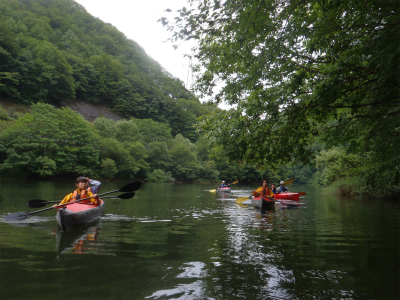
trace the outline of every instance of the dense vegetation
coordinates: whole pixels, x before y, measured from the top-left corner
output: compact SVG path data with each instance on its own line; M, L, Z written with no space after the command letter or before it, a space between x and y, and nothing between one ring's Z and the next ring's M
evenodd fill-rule
M292 175L291 169L283 168L278 173L261 172L252 167L229 163L224 159L212 159L208 142L202 137L194 143L180 134L173 136L168 125L149 119L133 119L116 121L102 117L91 123L68 107L58 109L49 104L37 103L32 106L30 111L14 118L10 117L8 112L0 107L0 174L9 177L34 177L75 176L82 173L95 178L143 179L156 182L171 181L197 181L218 182L221 177L232 181L238 179L250 181L257 181L264 176L271 178L287 178Z
M335 188L349 194L385 193L390 196L399 191L400 171L399 64L399 3L390 1L340 2L284 2L254 0L245 2L212 0L198 1L198 10L182 9L175 25L178 29L172 39L198 39L199 46L195 54L198 61L197 70L206 70L198 76L197 90L206 95L218 84L221 88L215 98L216 103L223 101L236 106L228 111L218 109L214 103L202 103L175 78L149 57L137 43L127 39L115 27L89 15L83 7L71 0L2 0L0 4L0 98L29 107L28 112L18 114L0 106L0 175L11 177L50 177L83 174L100 178L135 178L153 181L214 181L225 180L258 181L262 178L277 181L295 176L298 182L314 181L327 186L334 184ZM115 121L101 117L91 123L65 105L73 99L107 106L126 119ZM161 22L172 30L176 27L163 18ZM196 132L196 124L200 118L202 126Z
M235 106L230 111L215 111L202 120L202 127L209 140L221 145L224 152L230 159L265 165L273 165L296 161L308 163L313 161L327 169L316 174L320 182L330 184L338 180L358 182L361 191L399 193L400 145L400 2L395 0L297 1L253 0L247 1L225 0L204 0L200 1L187 1L193 6L180 9L178 17L171 21L166 18L159 19L173 33L171 41L197 39L198 46L193 55L198 60L194 70L202 70L198 73L197 90L210 96L216 86L220 87L215 99L216 104L222 101ZM321 156L312 149L314 144L324 145Z
M168 124L174 136L179 133L194 141L197 135L193 126L199 116L204 114L208 111L193 94L186 89L181 81L171 76L157 62L150 58L138 44L128 39L114 27L88 14L83 7L71 0L37 0L33 1L1 0L0 5L0 31L1 35L0 48L0 95L15 102L29 105L38 102L59 105L75 98L93 104L105 104L124 117L133 117L143 119L151 119Z
M133 41L127 39L115 27L89 15L84 8L71 0L46 1L48 0L24 1L5 0L0 2L0 61L0 96L16 103L28 105L28 112L17 114L13 110L0 108L0 175L11 177L36 177L73 176L81 174L105 178L137 178L155 181L203 181L236 180L259 181L262 176L277 180L293 176L292 168L282 166L277 171L261 170L241 163L229 162L226 158L213 156L214 149L210 148L207 140L196 133L194 125L198 118L217 108L214 104L202 104L176 79L166 72ZM74 98L88 103L106 105L127 119L116 122L100 117L91 124L69 108L60 108ZM298 178L304 182L310 179L311 172L304 173L303 168L298 168L302 174Z

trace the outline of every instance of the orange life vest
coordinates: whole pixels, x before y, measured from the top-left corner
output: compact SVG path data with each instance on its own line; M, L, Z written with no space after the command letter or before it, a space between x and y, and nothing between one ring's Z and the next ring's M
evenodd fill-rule
M80 194L79 195L77 190L74 191L71 199L70 202L82 199L89 197L87 193L88 192L90 192L93 196L93 194L90 187L89 186L86 190L82 190ZM86 199L88 200L80 201L82 203L87 203L91 202L90 199Z

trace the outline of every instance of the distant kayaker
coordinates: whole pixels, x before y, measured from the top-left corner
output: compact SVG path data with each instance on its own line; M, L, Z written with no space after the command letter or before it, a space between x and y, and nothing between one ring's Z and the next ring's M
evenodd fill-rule
M220 184L218 188L222 188L229 187L229 186L225 184L225 181L222 181L221 186Z
M277 191L275 183L271 183L271 190L275 195L277 192Z
M284 186L284 181L281 181L280 183L280 187L277 188L276 193L280 194L278 193L288 192L289 190L288 188Z
M273 198L274 194L268 187L268 181L264 179L262 181L262 186L257 189L258 190L253 190L253 196L256 197L265 196Z
M98 206L100 205L100 201L97 195L99 189L101 184L99 181L89 179L89 178L81 176L76 179L76 185L77 189L73 192L65 196L63 200L57 205L52 206L57 209L59 205L85 198L91 197L93 198L86 200L80 202L82 203L88 203L92 202ZM93 186L88 187L89 183Z

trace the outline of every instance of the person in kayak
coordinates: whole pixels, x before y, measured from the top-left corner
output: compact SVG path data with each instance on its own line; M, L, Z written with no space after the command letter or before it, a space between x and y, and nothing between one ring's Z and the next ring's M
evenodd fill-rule
M81 203L89 203L91 202L98 206L100 205L100 201L97 195L97 193L100 188L101 183L98 181L89 179L89 178L81 176L76 179L76 185L77 189L73 192L65 196L63 200L58 204L52 206L57 209L58 205L65 204L69 202L72 202L77 200L86 198L93 197L87 200L81 201ZM91 187L88 187L90 182Z
M229 187L229 185L227 185L226 186L225 181L222 181L221 185L218 186L218 188L222 188Z
M278 187L276 193L280 194L278 193L288 192L289 190L288 188L284 186L284 181L281 181L280 183L280 187Z
M271 190L275 195L277 192L277 191L275 183L271 183Z
M268 181L265 179L263 179L262 182L262 186L257 189L252 191L253 192L253 196L256 197L265 196L273 198L274 194L268 187Z

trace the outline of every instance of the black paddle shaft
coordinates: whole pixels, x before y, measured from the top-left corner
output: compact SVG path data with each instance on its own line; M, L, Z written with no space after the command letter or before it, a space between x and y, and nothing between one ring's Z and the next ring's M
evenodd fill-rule
M49 207L44 209L32 212L20 212L9 214L5 219L6 222L17 220L23 220L29 217L34 214L44 211L53 209L53 207ZM117 192L132 192L140 188L142 182L138 181L129 184L117 190L112 191L100 194L97 196L101 196ZM58 205L58 207L62 207L70 204L79 202L85 200L91 199L93 197L88 197L86 198L80 199L73 202L65 203L67 204Z
M46 206L51 203L58 203L62 200L54 201L48 201L40 199L33 199L28 201L28 206L32 208L40 208ZM133 193L126 193L115 196L105 196L101 198L110 198L129 199L131 198L136 194L132 192Z

